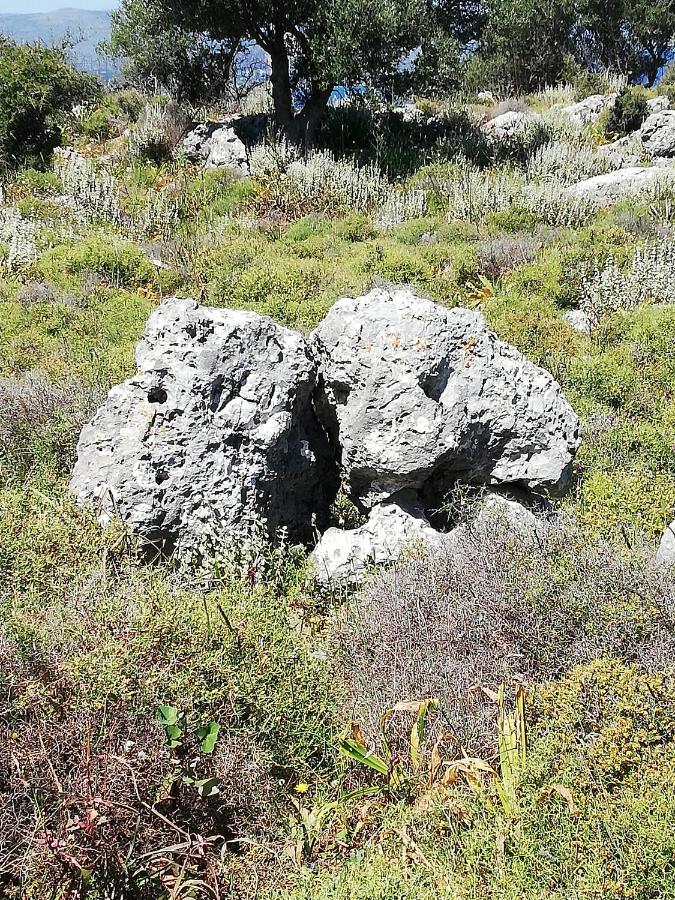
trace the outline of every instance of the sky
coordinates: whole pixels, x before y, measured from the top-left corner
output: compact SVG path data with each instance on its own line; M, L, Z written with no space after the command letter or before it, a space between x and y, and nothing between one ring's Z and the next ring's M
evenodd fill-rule
M49 12L63 8L98 9L111 9L117 5L116 0L0 0L0 13L26 13Z

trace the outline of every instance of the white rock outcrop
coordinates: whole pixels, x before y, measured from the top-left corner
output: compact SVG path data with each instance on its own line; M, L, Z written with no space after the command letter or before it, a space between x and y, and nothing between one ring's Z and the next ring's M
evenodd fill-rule
M639 134L642 144L652 157L675 157L675 110L666 110L659 112L653 113L645 120L640 129Z
M492 140L496 142L506 142L520 136L530 128L542 122L541 117L532 111L508 111L493 118L484 123L482 127L485 134Z
M232 117L226 121L195 124L182 140L180 147L189 161L202 164L206 168L230 168L244 176L250 173L248 148L261 139L268 118L264 115Z
M566 196L594 202L599 206L609 205L619 200L637 195L654 187L657 183L673 178L673 173L666 169L654 166L648 167L634 167L620 169L601 175L590 178L566 188L565 192Z
M279 526L286 526L294 533L310 539L314 519L325 519L330 502L332 459L311 407L317 369L303 336L254 313L201 307L191 300L171 299L159 306L150 317L136 352L138 374L111 390L106 401L80 435L71 486L80 502L94 504L104 523L117 513L137 534L150 552L193 551L217 542L253 514L265 520L270 534Z
M666 95L661 95L651 98L646 101L649 112L652 113L661 112L670 109L671 105L669 99Z
M345 530L331 527L324 533L311 555L317 580L323 584L341 585L358 582L371 567L392 562L406 549L413 550L417 548L424 550L440 546L446 538L431 526L420 503L413 495L407 496L403 494L373 508L366 523L357 529Z
M370 566L392 561L408 545L434 546L444 539L429 523L424 510L438 511L455 482L475 482L531 499L534 494L564 490L579 441L579 422L552 376L496 337L475 310L445 308L404 289L380 289L358 298L340 300L308 339L255 313L198 306L193 300L169 299L152 312L136 352L137 374L111 390L107 399L81 434L70 487L80 502L94 506L104 524L119 515L152 554L177 552L200 559L239 535L250 520L262 522L271 536L281 525L306 543L325 527L340 475L356 503L370 514L365 525L351 531L327 530L313 553L320 580L354 581ZM478 524L496 507L514 530L533 527L532 512L501 495L487 503Z
M340 453L342 472L355 501L368 509L403 490L431 490L437 498L457 479L493 485L515 484L534 491L559 491L567 486L572 461L579 443L579 422L553 377L493 335L478 312L465 309L448 309L405 290L375 290L363 297L339 300L309 338L319 364L322 390L317 400L317 413Z
M574 123L580 126L595 123L600 117L604 110L610 106L616 98L617 94L598 94L590 96L579 102L562 107L562 112L566 114Z

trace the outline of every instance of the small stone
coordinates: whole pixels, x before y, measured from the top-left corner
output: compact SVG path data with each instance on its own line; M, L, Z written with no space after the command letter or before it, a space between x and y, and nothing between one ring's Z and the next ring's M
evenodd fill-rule
M675 520L665 529L657 552L656 559L658 563L668 566L675 566Z
M406 548L423 547L427 549L438 546L443 542L443 536L430 526L420 502L413 496L404 494L374 507L365 525L353 530L330 528L323 535L312 554L317 582L324 584L340 585L359 582L372 566L394 563Z
M593 329L593 322L590 316L586 313L580 310L569 310L562 315L564 319L576 332L583 334L590 334Z

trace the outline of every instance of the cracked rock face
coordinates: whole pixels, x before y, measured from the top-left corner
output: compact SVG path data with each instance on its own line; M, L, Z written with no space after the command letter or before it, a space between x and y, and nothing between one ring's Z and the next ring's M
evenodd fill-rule
M332 499L333 467L323 432L314 416L311 399L315 387L316 367L302 336L254 313L201 307L191 300L171 299L159 306L150 317L136 352L138 374L111 390L106 401L81 434L71 487L80 502L95 504L104 523L117 512L150 549L200 552L200 548L217 541L253 514L265 517L270 534L278 526L288 526L294 535L310 540L314 521L320 528Z
M579 422L554 378L490 332L479 313L465 309L447 309L404 290L375 290L361 298L340 300L309 338L320 367L321 389L317 398L317 411L341 457L341 466L353 498L367 509L405 490L430 492L435 502L456 479L494 485L516 485L532 491L561 491L567 486L572 461L579 444Z
M201 163L207 168L230 168L244 175L249 175L248 148L260 140L267 125L267 118L264 114L253 116L235 116L224 122L210 122L196 124L183 139L181 147L187 158L193 163Z
M675 110L663 110L651 113L641 126L639 133L643 145L653 157L675 157Z
M609 95L596 94L588 97L576 103L563 107L562 110L576 124L580 126L596 122L600 117L603 111L615 101L617 94L607 94Z

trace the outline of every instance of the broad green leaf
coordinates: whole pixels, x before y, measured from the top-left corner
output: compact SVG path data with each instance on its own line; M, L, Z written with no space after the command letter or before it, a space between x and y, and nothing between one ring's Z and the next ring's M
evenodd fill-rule
M207 726L203 726L197 730L197 736L201 741L201 748L202 752L209 754L213 752L218 738L220 727L218 723L212 722Z
M178 708L166 705L158 705L156 709L156 717L159 722L165 726L172 726L177 724L179 716Z
M201 798L206 798L219 794L219 787L220 779L216 777L211 777L201 780L195 781L195 786Z

